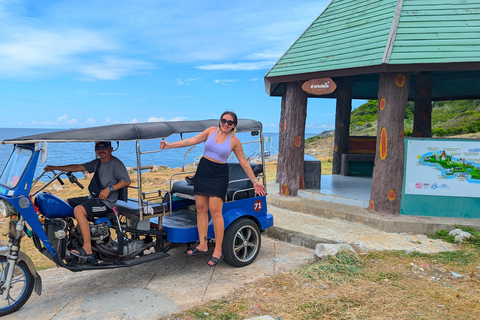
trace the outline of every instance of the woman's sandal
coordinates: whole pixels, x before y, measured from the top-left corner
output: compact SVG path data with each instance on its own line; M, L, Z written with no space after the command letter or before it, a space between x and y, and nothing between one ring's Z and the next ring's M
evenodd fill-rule
M219 257L221 258L217 258L212 256L212 258L207 262L208 265L212 267L217 265L219 262L223 260L224 256L223 254ZM209 264L208 262L211 262L209 261L213 262L213 264Z
M206 251L201 251L197 248L194 248L192 251L192 253L188 253L188 251L186 251L186 254L190 256L195 256L201 254L206 254L208 252L208 248Z

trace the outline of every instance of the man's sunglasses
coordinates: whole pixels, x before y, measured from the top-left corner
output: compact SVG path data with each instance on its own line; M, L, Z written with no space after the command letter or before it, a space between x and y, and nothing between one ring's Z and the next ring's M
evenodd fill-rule
M95 146L95 150L107 150L111 147L103 145L98 145L100 146Z
M227 120L223 118L219 121L223 124L229 124L227 125L232 126L234 123L235 122L231 120Z

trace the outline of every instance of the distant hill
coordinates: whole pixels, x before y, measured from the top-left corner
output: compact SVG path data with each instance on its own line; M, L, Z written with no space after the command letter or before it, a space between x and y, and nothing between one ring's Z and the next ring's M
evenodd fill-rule
M464 138L480 138L480 100L459 100L455 101L444 101L432 103L432 135L435 137L445 137L465 135ZM370 100L352 111L350 129L350 135L365 136L376 136L377 132L377 100ZM322 133L314 137L309 138L305 141L307 149L325 149L325 145L333 144L334 129ZM414 106L413 102L408 102L404 119L405 136L412 136L413 122L413 114Z
M432 135L439 137L456 135L480 132L480 100L458 100L454 101L441 101L432 103ZM368 102L353 110L351 115L350 132L351 135L362 135L375 136L377 131L377 100L369 100ZM407 105L404 120L405 132L405 136L411 136L413 127L413 114L414 106L413 102L408 102Z

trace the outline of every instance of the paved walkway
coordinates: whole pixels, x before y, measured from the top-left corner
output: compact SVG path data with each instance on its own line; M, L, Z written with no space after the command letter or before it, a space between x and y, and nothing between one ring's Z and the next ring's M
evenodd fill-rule
M350 244L358 251L364 252L388 250L398 250L410 252L433 253L444 251L451 251L458 250L458 246L439 240L429 239L426 235L409 233L398 233L386 232L379 229L352 222L341 220L337 218L329 219L318 217L313 215L289 210L269 205L269 212L274 215L275 226L267 230L267 235L274 238L294 244L312 248L318 243L346 243Z
M303 190L298 197L283 197L278 194L278 184L268 183L268 189L269 195L267 196L268 210L274 217L274 227L267 229L267 235L273 238L314 249L317 243L348 243L354 246L358 251L396 250L415 251L425 253L458 250L458 246L439 240L429 239L425 234L433 234L442 229L450 230L454 229L455 225L471 227L480 230L480 219L443 218L437 217L407 216L383 216L371 213L359 203L353 202L347 199L336 196L324 197L323 201L318 200L319 192L311 192Z

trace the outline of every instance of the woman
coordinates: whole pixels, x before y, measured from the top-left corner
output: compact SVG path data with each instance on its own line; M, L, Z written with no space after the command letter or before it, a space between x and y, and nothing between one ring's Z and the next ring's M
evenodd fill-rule
M223 203L227 190L229 178L229 174L227 160L232 151L233 151L243 169L252 182L256 193L260 195L265 195L265 188L256 178L247 159L246 160L240 140L235 136L234 131L237 124L237 117L235 113L230 111L225 111L220 118L219 127L210 127L194 137L172 143L162 140L160 148L164 149L186 147L205 142L204 149L204 153L200 161L195 175L194 184L194 190L197 212L197 226L199 237L199 245L192 250L188 250L187 254L194 255L208 251L207 235L208 229L208 210L210 212L213 222L215 237L215 248L212 256L207 265L213 266L217 265L223 258L222 247L224 232L224 222L222 214Z

